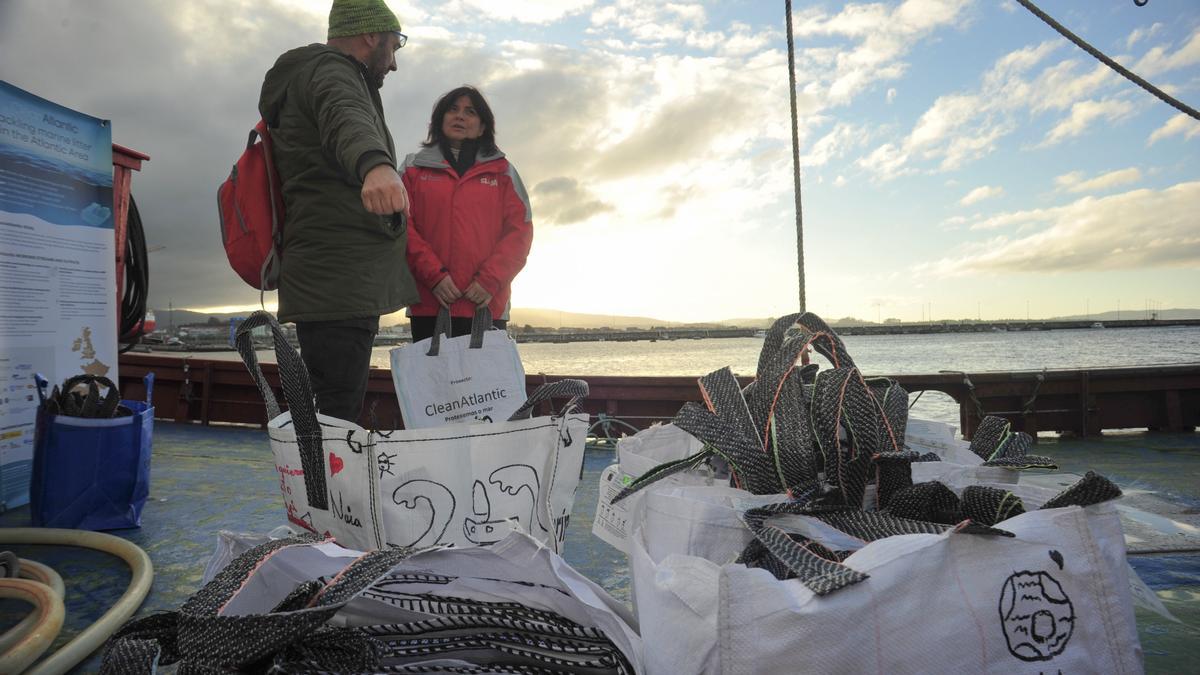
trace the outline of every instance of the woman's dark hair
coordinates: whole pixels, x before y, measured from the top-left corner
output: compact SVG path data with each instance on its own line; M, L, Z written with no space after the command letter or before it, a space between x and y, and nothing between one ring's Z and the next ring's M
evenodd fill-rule
M442 129L444 117L454 103L462 96L468 96L483 126L482 134L478 140L480 154L491 154L497 151L495 139L495 122L492 110L480 92L472 86L464 85L449 91L439 99L433 109L427 139L422 145L426 147L440 146L446 139Z

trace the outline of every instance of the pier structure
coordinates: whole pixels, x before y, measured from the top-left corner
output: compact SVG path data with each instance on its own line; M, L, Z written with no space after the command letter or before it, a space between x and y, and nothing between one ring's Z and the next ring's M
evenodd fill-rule
M963 437L970 438L983 415L998 415L1011 420L1015 428L1035 435L1041 431L1093 436L1107 430L1143 429L1184 432L1200 427L1200 363L1157 366L1072 370L953 372L893 376L909 393L940 392L949 396L958 404ZM155 374L154 402L160 416L182 422L266 425L266 412L261 396L241 362L172 355L126 353L120 360L120 384L124 398L137 399L142 395L142 377L152 370ZM685 401L701 401L696 377L583 376L592 390L582 408L593 415L615 418L642 429L657 421L670 421ZM372 368L361 425L381 430L403 427L390 370ZM263 363L262 368L283 406L277 369L274 363ZM526 377L528 390L568 376L531 374Z

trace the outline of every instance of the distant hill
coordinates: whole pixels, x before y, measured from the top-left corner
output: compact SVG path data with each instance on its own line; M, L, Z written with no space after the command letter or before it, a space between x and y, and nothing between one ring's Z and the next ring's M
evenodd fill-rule
M653 326L677 326L682 324L652 318L610 315L598 315L561 311L549 309L513 308L510 313L510 324L518 326L528 325L541 328L553 328L566 327L590 329L607 327L620 330L628 327L649 328ZM401 311L381 318L381 325L388 326L407 323L407 319Z
M210 318L214 318L222 323L226 323L230 317L247 315L251 312L232 314L209 314L180 309L153 309L158 330L166 330L171 326L177 327L186 325L205 324L209 322Z
M671 322L649 317L589 314L537 308L513 308L510 314L510 324L554 328L564 327L587 328L607 328L622 329L628 327L649 329L654 326L678 325L678 322Z
M631 327L648 329L654 326L701 326L718 324L686 324L647 317L587 314L545 309L516 308L511 311L510 322L517 325L529 325L537 327L554 328L562 327L593 328L610 327L616 329ZM177 327L182 325L207 323L211 317L225 323L232 317L244 317L251 312L212 314L179 309L171 310L154 308L157 324L164 329L173 323ZM381 326L389 326L408 323L404 311L381 317Z
M510 313L510 324L518 326L526 325L542 328L575 328L592 329L605 327L620 330L627 328L678 327L719 327L725 324L720 322L690 323L666 320L650 317L629 316L610 314L592 314L537 308L513 308ZM382 317L381 324L387 326L407 322L402 312Z
M1148 312L1144 309L1130 308L1119 311L1110 311L1094 313L1087 315L1076 315L1056 317L1049 320L1076 321L1085 321L1142 320L1149 319L1152 314L1160 320L1173 320L1200 319L1200 309L1161 309Z
M716 322L718 325L730 327L757 328L767 328L771 326L778 317L767 317L763 318L743 318L727 319ZM840 317L842 318L826 319L830 326L858 326L875 324L872 322L854 317Z
M768 328L776 317L761 317L757 318L743 318L725 319L715 322L719 325L729 327Z
M647 329L655 327L697 328L715 328L726 327L761 328L769 327L776 317L743 318L704 322L679 322L650 317L607 314L593 314L538 308L513 308L510 313L510 323L519 326L527 325L542 328L573 328L592 329L605 327L621 330L628 328ZM246 317L251 311L218 314L202 313L180 309L171 310L155 308L156 322L161 329L166 329L172 324L177 327L182 325L207 323L211 317L225 323L230 317ZM404 311L381 317L381 327L408 323ZM832 326L847 323L858 325L866 322L848 317L831 321Z
M516 308L511 311L510 323L519 326L527 325L544 328L557 328L564 327L590 329L607 327L619 330L630 328L648 329L656 326L677 327L721 327L768 328L777 317L737 318L708 322L684 323L648 317L581 313L535 308ZM171 325L177 326L207 323L212 317L224 324L231 317L247 315L251 312L211 314L182 310L154 309L158 326L165 330ZM1200 319L1200 309L1163 309L1155 311L1159 320ZM1091 314L1054 317L1046 320L1076 321L1111 321L1119 319L1116 310ZM866 325L874 323L851 317L843 317L829 320L831 326ZM1120 312L1120 319L1130 320L1148 318L1146 310L1131 308ZM408 322L402 311L381 318L381 325L389 326Z

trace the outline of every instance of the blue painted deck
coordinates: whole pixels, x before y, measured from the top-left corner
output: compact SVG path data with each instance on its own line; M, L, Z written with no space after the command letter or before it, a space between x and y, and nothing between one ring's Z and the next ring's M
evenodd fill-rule
M150 499L145 508L142 528L113 532L145 548L156 568L152 591L138 615L178 608L199 586L206 563L215 548L218 530L264 533L285 522L276 476L265 431L247 428L178 424L157 420L155 430ZM1094 441L1042 439L1037 452L1056 458L1064 470L1079 473L1091 468L1107 475L1127 489L1153 491L1179 505L1182 513L1200 514L1200 435L1121 434ZM1131 564L1184 625L1138 610L1138 622L1148 672L1194 672L1195 657L1200 656L1200 553L1131 555ZM57 569L67 583L67 624L56 648L110 606L123 591L130 575L121 562L104 555L75 549L50 547L17 547L20 556L39 560ZM593 537L590 533L600 471L613 461L612 452L589 450L567 538L565 558L577 569L623 600L628 600L628 568L624 555ZM0 602L0 631L23 616L23 606L9 600ZM28 507L0 514L0 528L29 526ZM96 672L99 662L95 655L76 672Z

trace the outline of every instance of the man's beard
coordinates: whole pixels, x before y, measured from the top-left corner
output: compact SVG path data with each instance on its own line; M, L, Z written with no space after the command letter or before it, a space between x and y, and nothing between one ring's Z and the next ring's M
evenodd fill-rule
M377 89L382 87L385 76L391 71L388 64L389 58L388 49L389 45L384 41L377 45L371 55L371 61L368 70L372 80Z

